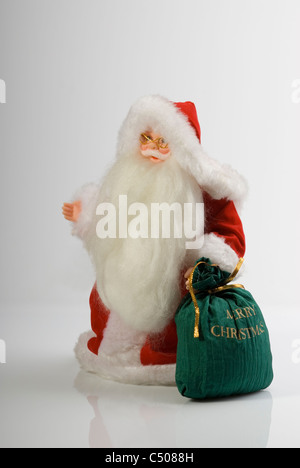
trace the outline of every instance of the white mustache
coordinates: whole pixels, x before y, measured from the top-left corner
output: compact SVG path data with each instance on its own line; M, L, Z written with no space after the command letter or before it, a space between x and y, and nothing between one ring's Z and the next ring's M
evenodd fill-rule
M146 149L148 150L141 151L141 154L146 157L154 157L164 161L165 160L167 159L168 155L162 155L158 150L150 149Z

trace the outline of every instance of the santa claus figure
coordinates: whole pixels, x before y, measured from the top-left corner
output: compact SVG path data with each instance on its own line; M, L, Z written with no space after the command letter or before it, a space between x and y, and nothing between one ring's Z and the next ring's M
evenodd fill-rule
M73 233L82 239L95 267L96 281L90 297L91 315L91 330L80 337L75 349L76 355L82 367L105 378L133 384L175 385L175 376L177 337L174 317L183 295L188 293L185 283L191 269L200 257L206 257L226 271L232 272L245 251L245 239L242 225L237 209L246 195L246 183L240 175L228 166L223 166L206 155L201 144L201 132L194 103L189 102L175 103L159 96L148 96L140 99L133 105L120 131L116 160L100 186L94 184L85 186L74 198L73 202L63 206L64 217L74 223ZM152 212L152 207L163 205L168 206L195 207L204 206L202 225L196 224L203 242L188 243L190 229L173 229L170 236L161 235L163 229L153 229L149 216L143 223L143 217ZM128 234L128 222L120 206L120 196L126 197L127 207L143 206L149 209L139 212L139 224L145 226L133 235ZM99 221L103 220L105 206L114 206L113 235L99 235ZM185 223L185 218L177 218L175 223ZM133 209L127 215L132 217L138 211Z

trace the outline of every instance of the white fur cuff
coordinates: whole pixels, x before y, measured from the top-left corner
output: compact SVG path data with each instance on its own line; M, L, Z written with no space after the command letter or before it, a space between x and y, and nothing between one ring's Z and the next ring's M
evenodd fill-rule
M227 244L226 244L224 239L213 234L207 234L203 237L205 238L204 245L200 251L201 257L206 257L210 259L214 263L218 264L221 269L229 273L233 272L239 260L239 258L233 249Z
M73 235L77 236L81 239L84 239L88 231L95 214L97 196L99 191L99 186L94 183L84 185L73 197L73 201L81 201L82 206L82 210L78 220L74 225L72 232Z

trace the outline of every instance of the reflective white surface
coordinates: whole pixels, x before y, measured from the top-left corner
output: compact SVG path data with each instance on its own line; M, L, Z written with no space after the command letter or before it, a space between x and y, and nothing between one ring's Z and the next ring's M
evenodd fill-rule
M297 343L300 338L300 313L296 310L277 310L271 307L264 310L271 335L274 360L275 381L268 390L256 394L218 400L198 402L183 398L175 388L145 387L123 385L102 380L96 376L80 371L73 354L73 347L79 334L89 327L89 313L87 305L72 307L63 305L48 307L1 307L1 339L5 340L7 353L6 364L0 364L0 447L63 447L148 448L241 447L300 447L299 423L300 417L300 353Z

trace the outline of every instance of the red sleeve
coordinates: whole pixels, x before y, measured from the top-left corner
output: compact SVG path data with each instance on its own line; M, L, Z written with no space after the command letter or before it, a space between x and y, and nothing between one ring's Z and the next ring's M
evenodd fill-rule
M240 257L244 257L246 248L245 236L242 223L233 201L227 199L215 200L208 194L205 191L203 194L205 206L205 234L213 234L224 239L226 244L230 246L236 253Z

